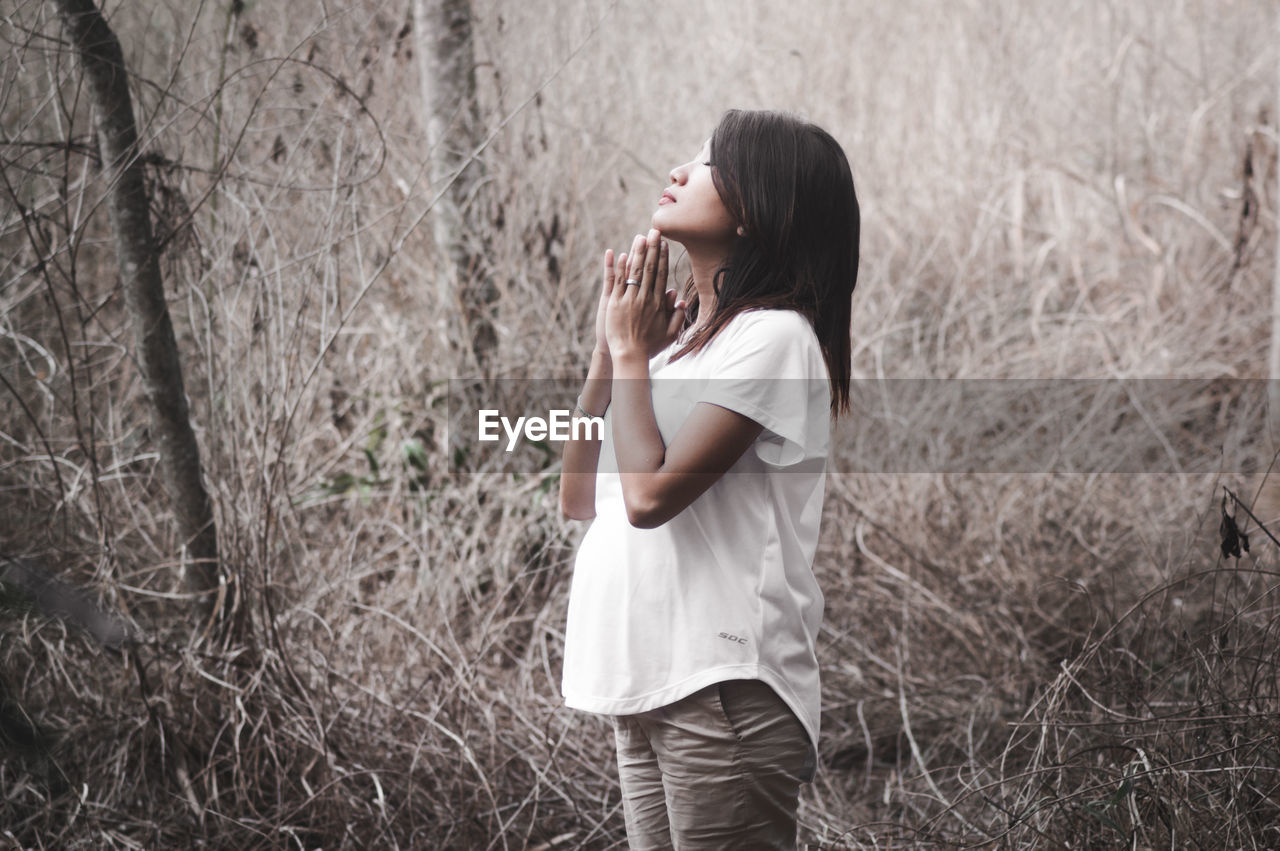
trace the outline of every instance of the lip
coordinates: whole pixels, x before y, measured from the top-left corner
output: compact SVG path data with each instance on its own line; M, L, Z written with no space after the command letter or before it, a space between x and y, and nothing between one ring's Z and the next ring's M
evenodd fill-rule
M676 199L668 192L664 192L661 197L659 201L659 206L661 206L670 203L676 203Z

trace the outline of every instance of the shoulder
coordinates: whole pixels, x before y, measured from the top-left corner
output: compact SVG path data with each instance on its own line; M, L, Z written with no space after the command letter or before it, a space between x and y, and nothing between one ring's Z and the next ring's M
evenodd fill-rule
M751 348L783 349L797 351L820 350L818 338L809 320L798 311L782 309L755 309L740 313L727 323L715 340L723 350L740 348L744 346Z
M796 338L801 340L812 338L816 341L816 335L809 320L798 311L782 309L755 309L742 312L727 323L721 334L727 337L746 335L776 337L786 339Z
M708 363L714 372L720 376L763 377L791 377L816 376L825 374L824 360L818 339L808 319L798 312L790 310L769 309L746 311L732 318L708 347Z

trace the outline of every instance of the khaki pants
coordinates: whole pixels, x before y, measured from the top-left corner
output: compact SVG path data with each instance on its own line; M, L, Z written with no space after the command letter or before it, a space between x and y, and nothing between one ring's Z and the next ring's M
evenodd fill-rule
M796 815L799 785L812 779L817 760L805 731L793 713L767 684L754 680L733 680L712 685L672 704L639 714L613 717L628 839L633 851L659 849L794 849L796 845Z

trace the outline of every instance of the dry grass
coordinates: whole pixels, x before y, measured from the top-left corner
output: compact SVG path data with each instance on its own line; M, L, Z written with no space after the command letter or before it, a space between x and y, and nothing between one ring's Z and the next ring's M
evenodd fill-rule
M227 30L227 9L120 5L111 18L126 47L149 148L173 164L151 168L175 322L215 503L238 632L197 641L172 563L178 548L159 491L90 156L14 140L90 140L87 115L46 5L23 3L4 13L0 105L5 201L0 205L1 553L34 556L129 619L139 640L121 653L101 649L63 622L8 605L0 638L0 836L16 847L605 848L624 844L610 737L601 720L562 709L557 698L563 617L577 526L556 516L554 461L536 478L448 475L446 379L473 374L453 312L436 301L421 126L406 4L297 7L287 29L253 6ZM1128 3L848 4L578 3L477 5L485 111L507 120L484 154L503 219L492 235L501 375L570 376L585 368L598 253L642 228L668 166L685 159L728 105L793 107L829 127L850 152L864 209L864 260L855 307L855 374L860 377L1263 377L1276 229L1275 19L1267 3ZM1237 562L1217 550L1221 486L1253 503L1258 475L832 475L817 571L827 598L822 770L801 801L802 838L818 847L1274 847L1279 820L1276 547L1249 522L1253 551ZM1273 446L1252 434L1244 454L1269 459Z

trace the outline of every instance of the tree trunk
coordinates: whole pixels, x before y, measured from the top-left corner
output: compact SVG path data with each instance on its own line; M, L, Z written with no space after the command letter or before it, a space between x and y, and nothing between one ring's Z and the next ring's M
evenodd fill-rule
M1278 226L1276 237L1275 267L1273 277L1270 342L1268 365L1268 389L1269 393L1268 422L1273 444L1280 443L1280 226ZM1275 115L1276 124L1280 127L1280 63L1277 63L1277 98ZM1280 38L1280 10L1278 10L1276 20L1276 35ZM1280 174L1277 178L1277 197L1280 198Z
M463 334L471 337L471 349L482 368L497 344L490 313L497 294L487 267L489 218L484 164L473 156L485 138L476 95L476 78L470 0L414 0L413 7L430 158L430 175L433 195L442 192L432 212L434 242L443 267L437 282L439 304L454 306L464 325Z
M77 52L88 86L107 191L107 210L113 233L125 305L133 328L137 358L150 408L153 436L157 443L162 483L173 508L184 547L183 576L186 589L199 595L199 609L211 612L218 583L217 537L210 500L202 479L199 449L190 421L178 350L165 298L137 142L137 134L121 45L92 0L56 0L56 5Z

